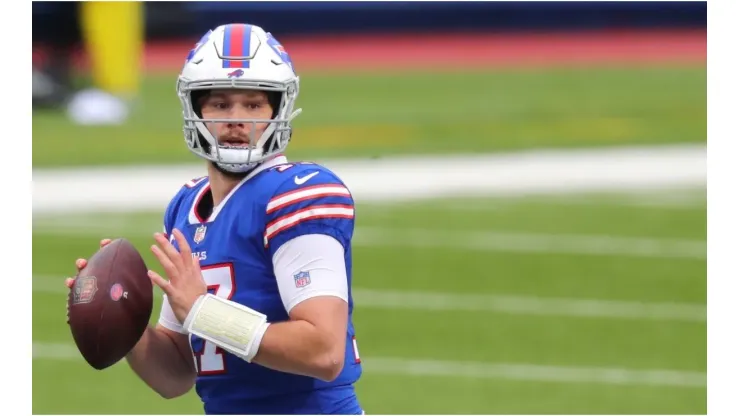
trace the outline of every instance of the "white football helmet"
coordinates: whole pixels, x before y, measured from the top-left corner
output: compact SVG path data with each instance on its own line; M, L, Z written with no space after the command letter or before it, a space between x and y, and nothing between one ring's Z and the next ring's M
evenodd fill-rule
M291 137L291 122L302 110L293 110L299 91L299 80L289 56L282 45L271 35L258 26L247 24L226 24L206 33L189 53L177 81L177 93L183 109L185 141L189 149L197 155L215 163L222 169L236 173L249 171L263 161L285 150ZM248 119L232 120L202 119L197 96L209 89L261 89L268 92L273 109L272 119ZM250 137L250 147L237 147L220 144L206 127L207 122L230 122L253 123L251 132L255 132L256 123L269 123L261 137Z

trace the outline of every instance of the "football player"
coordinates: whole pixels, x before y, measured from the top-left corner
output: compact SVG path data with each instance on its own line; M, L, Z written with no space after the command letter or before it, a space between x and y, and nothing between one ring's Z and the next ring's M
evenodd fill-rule
M164 217L164 232L155 234L151 249L164 270L164 277L151 270L148 277L165 292L158 324L149 328L127 358L128 364L144 382L166 399L184 395L194 386L208 414L362 414L354 386L362 372L352 319L353 303L351 294L352 242L355 212L352 194L336 174L318 163L290 163L283 154L292 135L291 121L301 112L295 109L300 80L284 47L269 33L251 24L226 24L206 33L189 53L177 83L177 95L183 111L184 137L189 150L206 161L207 175L186 182L167 206ZM83 269L87 262L80 258L75 265Z

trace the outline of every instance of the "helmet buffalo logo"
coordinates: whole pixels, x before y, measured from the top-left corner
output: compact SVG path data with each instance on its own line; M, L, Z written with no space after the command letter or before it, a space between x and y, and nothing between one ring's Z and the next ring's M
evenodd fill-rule
M244 71L241 69L237 69L233 71L227 74L227 75L229 78L236 77L236 78L240 77L244 75Z

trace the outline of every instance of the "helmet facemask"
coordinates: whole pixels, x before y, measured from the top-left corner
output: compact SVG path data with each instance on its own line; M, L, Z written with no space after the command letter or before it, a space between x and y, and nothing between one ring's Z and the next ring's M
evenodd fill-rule
M213 162L221 169L228 172L239 173L250 171L260 163L284 151L290 139L292 129L291 122L302 110L293 110L298 93L298 80L284 82L249 80L226 80L222 79L191 81L180 77L177 84L178 95L183 109L185 142L192 153ZM196 100L203 94L215 89L228 89L261 90L267 92L273 111L271 119L203 119L199 104ZM248 147L240 147L220 144L207 127L208 123L238 123L251 124ZM257 138L257 124L268 123L265 131ZM272 98L275 94L279 95L279 99Z

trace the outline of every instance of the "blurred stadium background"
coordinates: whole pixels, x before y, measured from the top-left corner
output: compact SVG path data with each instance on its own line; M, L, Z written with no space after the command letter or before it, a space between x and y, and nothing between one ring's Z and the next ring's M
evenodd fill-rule
M190 48L207 29L233 21L248 21L270 30L290 52L301 79L300 115L287 157L323 161L343 175L358 197L357 237L354 266L355 318L365 373L356 388L368 414L413 413L635 413L706 414L706 2L348 3L168 2L127 5L34 2L33 223L33 413L202 413L196 393L169 402L156 396L123 363L99 373L80 360L64 319L62 277L74 271L73 260L95 252L100 237L127 237L146 253L153 232L160 229L163 205L202 165L184 146L174 77Z

